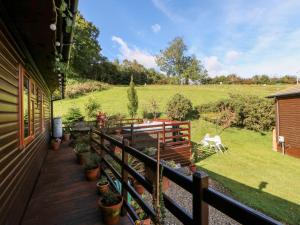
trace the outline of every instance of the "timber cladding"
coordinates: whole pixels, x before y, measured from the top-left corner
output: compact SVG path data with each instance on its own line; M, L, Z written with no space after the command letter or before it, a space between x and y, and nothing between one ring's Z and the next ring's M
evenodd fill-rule
M296 156L300 158L300 97L287 97L283 98L277 98L277 126L278 132L276 136L284 136L285 140L286 149L285 150L288 155ZM278 150L281 151L280 147Z
M19 82L21 71L25 66L22 58L15 48L16 44L9 36L6 30L0 26L0 204L0 224L10 225L11 224L19 224L29 199L44 159L47 153L49 137L50 115L50 94L48 88L35 79L37 75L24 69L24 73L31 78L38 91L31 97L33 110L33 123L32 127L34 134L32 140L22 147L21 144L21 130L23 118L20 116L21 110L20 105L22 101L20 94L20 82Z

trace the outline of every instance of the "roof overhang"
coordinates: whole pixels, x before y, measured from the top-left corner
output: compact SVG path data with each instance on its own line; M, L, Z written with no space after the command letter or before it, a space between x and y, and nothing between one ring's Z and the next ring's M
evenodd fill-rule
M73 29L69 32L66 32L66 21L57 11L63 0L28 0L24 1L16 0L1 0L1 16L4 22L16 40L18 45L20 45L23 52L27 52L31 55L23 60L30 65L36 68L46 81L48 87L52 91L61 86L64 90L64 79L63 75L59 78L57 73L53 69L56 55L55 54L56 52L62 55L62 62L68 62L69 58L71 45L72 41ZM69 11L76 15L77 7L78 3L77 0L67 0ZM56 24L56 30L54 31L50 29L50 24ZM55 45L57 41L61 44L59 46ZM75 15L73 18L73 24L75 21ZM29 62L30 57L33 61Z
M266 97L269 98L289 98L300 97L300 85L296 85L290 88L286 89L285 89L269 96Z

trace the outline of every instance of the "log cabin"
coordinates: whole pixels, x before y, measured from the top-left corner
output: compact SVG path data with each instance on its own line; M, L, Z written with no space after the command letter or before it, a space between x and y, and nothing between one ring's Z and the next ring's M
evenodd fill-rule
M278 92L267 97L271 98L275 98L276 110L276 125L274 139L275 137L275 150L284 154L300 158L300 84L292 87Z
M59 13L58 7L62 4L62 0L44 1L30 0L26 1L12 0L0 0L0 7L0 204L0 224L19 224L31 195L41 167L46 156L51 132L51 93L56 89L64 90L64 74L54 73L54 66L57 55L61 55L61 61L67 63L69 58L72 38L72 29L67 31L66 26L66 21ZM70 0L66 5L68 11L75 15L77 6L76 0ZM75 24L73 16L71 23Z

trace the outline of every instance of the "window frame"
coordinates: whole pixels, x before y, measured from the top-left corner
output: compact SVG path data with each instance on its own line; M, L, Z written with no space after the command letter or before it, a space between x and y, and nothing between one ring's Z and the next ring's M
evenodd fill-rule
M19 123L20 131L19 129L20 145L21 150L25 147L34 139L35 135L34 123L35 117L35 105L34 101L36 100L34 98L35 90L32 94L32 88L35 88L35 82L25 73L25 69L21 64L19 67ZM28 80L29 84L28 91L28 102L27 100L28 108L28 130L29 134L26 138L25 136L24 131L24 77Z

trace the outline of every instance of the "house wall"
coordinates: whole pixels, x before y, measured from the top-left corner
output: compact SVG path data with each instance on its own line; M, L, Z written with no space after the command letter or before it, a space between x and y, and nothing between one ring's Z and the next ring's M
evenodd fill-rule
M292 156L300 157L300 97L293 97L291 98L283 98L277 99L277 131L278 129L277 136L277 142L278 140L278 136L284 136L286 148L285 149L285 153ZM281 152L281 148L279 146L277 150Z
M31 77L44 95L44 129L41 128L40 110L35 102L34 116L35 114L34 128L35 132L33 140L24 147L20 147L20 127L21 123L19 106L20 102L19 97L19 81L20 65L26 68L28 61L20 56L22 55L16 44L4 26L0 24L0 224L7 225L19 223L34 187L35 182L37 178L42 164L47 152L47 147L49 139L50 115L50 94L48 88L41 83L42 78L28 69L24 72Z

